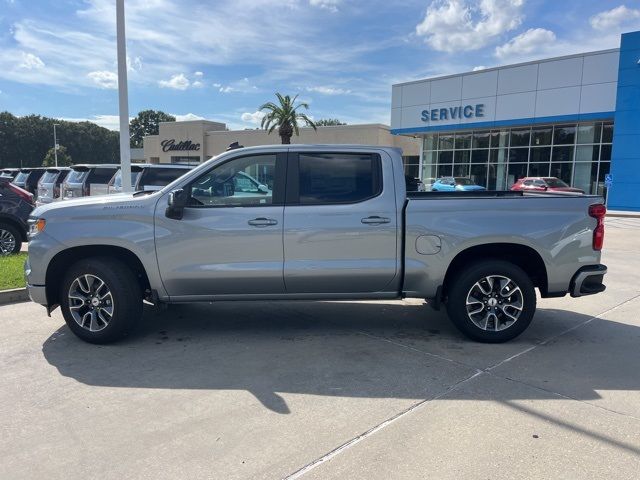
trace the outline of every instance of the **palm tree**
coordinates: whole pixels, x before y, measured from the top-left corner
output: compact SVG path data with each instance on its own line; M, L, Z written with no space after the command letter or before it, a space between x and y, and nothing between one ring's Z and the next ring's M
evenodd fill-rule
M259 109L261 111L266 110L266 113L262 120L261 125L269 134L277 127L283 144L289 144L293 134L299 135L299 127L298 122L302 121L305 125L317 130L315 123L304 113L300 113L296 110L300 108L309 109L308 103L300 102L296 105L297 94L292 100L289 95L283 96L279 93L275 93L279 102L279 106L272 102L268 102L262 105Z

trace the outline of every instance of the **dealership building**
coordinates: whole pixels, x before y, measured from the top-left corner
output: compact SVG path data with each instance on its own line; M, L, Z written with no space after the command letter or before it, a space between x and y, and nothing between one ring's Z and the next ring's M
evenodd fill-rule
M526 176L554 176L589 193L608 194L609 209L640 210L640 32L622 34L620 48L561 57L392 85L391 133L401 136L419 137L422 142L417 162L408 161L405 166L407 174L425 179L451 175L471 178L477 183L491 189L507 189L519 178Z

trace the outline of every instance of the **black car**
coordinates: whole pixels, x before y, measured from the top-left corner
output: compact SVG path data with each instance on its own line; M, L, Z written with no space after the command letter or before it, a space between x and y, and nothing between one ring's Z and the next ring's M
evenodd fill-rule
M0 255L7 255L19 252L21 248L22 242L27 241L28 225L27 221L30 214L34 207L33 200L33 195L19 187L11 183L6 179L0 178Z
M27 191L37 197L38 182L47 169L45 168L22 168L13 180L13 184Z

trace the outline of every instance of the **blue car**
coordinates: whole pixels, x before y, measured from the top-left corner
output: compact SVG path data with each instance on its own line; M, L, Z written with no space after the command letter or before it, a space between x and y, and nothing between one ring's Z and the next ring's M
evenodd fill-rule
M483 191L487 189L485 187L474 184L471 179L464 177L442 177L435 181L431 187L431 191Z

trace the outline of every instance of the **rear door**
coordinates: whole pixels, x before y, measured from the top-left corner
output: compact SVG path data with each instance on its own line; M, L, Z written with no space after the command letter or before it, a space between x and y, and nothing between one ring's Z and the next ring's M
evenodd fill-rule
M382 162L380 154L371 152L337 151L332 153L307 151L290 154L287 178L287 195L285 209L284 240L284 277L287 293L333 294L381 292L390 290L397 273L397 235L398 221L393 179L383 186L383 178L394 179L391 161Z

